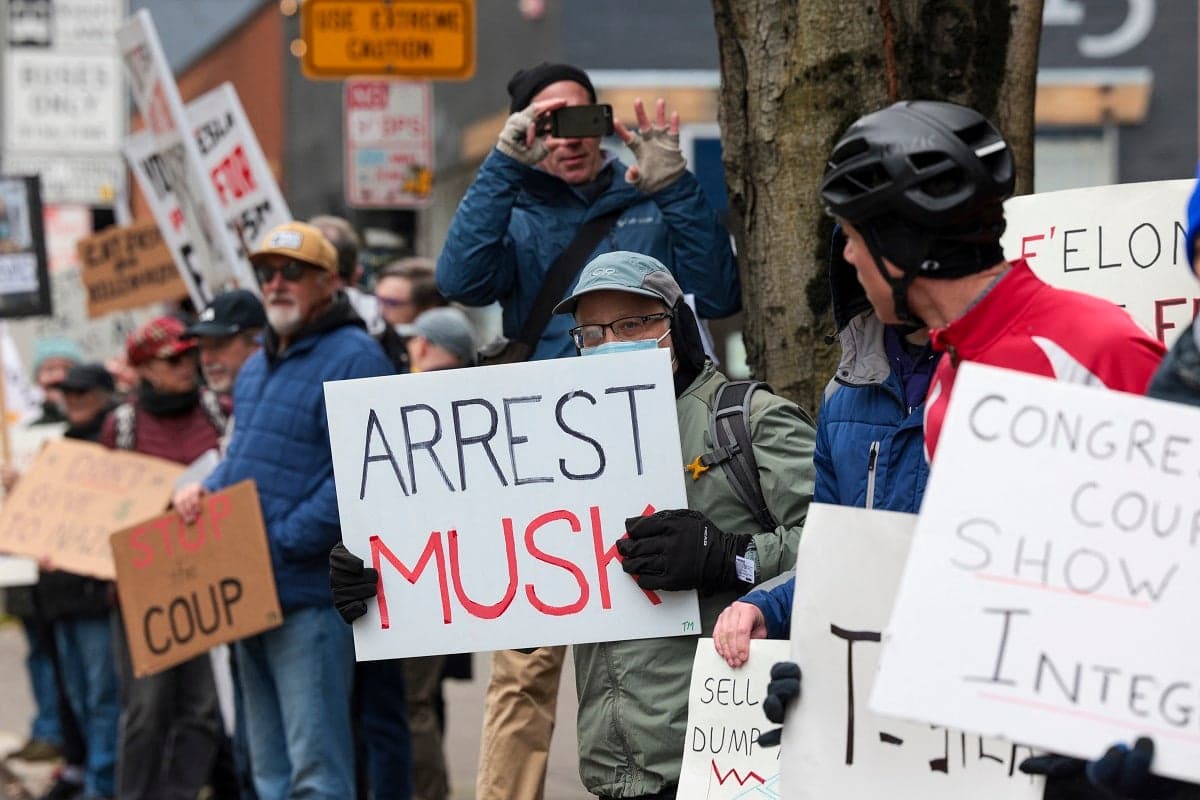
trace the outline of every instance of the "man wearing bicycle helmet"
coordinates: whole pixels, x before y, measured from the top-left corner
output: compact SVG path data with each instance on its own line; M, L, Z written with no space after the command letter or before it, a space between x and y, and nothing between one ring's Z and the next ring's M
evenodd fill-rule
M831 154L820 190L825 205L846 231L845 259L853 265L875 311L885 323L927 324L934 348L943 354L929 390L925 418L926 456L933 457L959 363L970 361L1138 394L1143 393L1164 353L1161 345L1142 331L1120 308L1104 300L1046 285L1022 261L1006 262L999 243L1005 227L1002 203L1012 194L1015 172L1010 148L995 126L975 110L944 102L907 100L861 118L847 130Z

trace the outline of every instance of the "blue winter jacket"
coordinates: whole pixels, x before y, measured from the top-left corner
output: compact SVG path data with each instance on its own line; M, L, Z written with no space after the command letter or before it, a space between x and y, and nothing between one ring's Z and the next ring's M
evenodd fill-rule
M241 369L234 387L234 432L224 460L204 482L206 490L216 491L248 478L255 480L267 533L279 601L284 612L310 606L331 606L332 600L328 570L328 552L340 539L340 525L334 483L323 386L326 381L389 375L395 371L377 343L368 334L341 294L331 309L281 354L270 332L264 348L250 357Z
M828 386L819 412L814 459L816 474L813 502L914 513L918 513L929 472L923 449L924 402L911 408L905 403L902 383L891 367L883 342L883 325L870 311L853 318L840 333L842 357L834 378ZM788 638L794 588L794 576L783 581L761 586L740 600L758 606L763 613L769 638Z
M625 210L588 259L605 252L627 249L656 257L671 270L685 293L694 293L699 317L720 319L740 309L740 285L727 234L690 171L651 197L624 181L625 166L608 154L606 168L612 171L611 185L591 203L573 187L554 175L526 166L494 149L486 158L456 212L437 264L436 280L442 295L474 307L501 302L505 336L516 338L529 315L546 273L586 221L621 207ZM569 315L552 316L533 354L534 360L576 355L567 331L574 325Z

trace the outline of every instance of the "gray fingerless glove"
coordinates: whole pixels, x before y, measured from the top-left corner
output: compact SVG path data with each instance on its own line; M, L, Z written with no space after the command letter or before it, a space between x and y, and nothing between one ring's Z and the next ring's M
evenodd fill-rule
M528 107L511 115L506 122L497 142L496 148L506 155L528 166L535 165L547 156L548 150L543 139L539 137L535 138L532 146L526 146L526 137L529 126L535 122L531 109Z
M644 133L634 133L634 140L627 145L636 157L639 176L634 185L645 194L652 195L672 184L686 171L686 162L680 150L678 134L671 134L668 130L652 128Z

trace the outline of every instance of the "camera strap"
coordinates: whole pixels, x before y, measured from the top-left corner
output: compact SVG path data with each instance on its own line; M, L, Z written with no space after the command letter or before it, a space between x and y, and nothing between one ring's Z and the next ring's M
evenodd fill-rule
M549 322L553 309L573 285L588 257L626 209L618 208L586 221L565 249L548 270L529 314L517 338L528 350L527 358L532 355Z

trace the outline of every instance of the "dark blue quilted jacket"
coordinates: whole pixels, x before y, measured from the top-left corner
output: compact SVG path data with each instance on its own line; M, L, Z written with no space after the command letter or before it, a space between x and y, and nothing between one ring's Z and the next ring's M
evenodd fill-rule
M249 478L256 481L269 542L279 600L284 611L332 604L328 570L328 551L341 539L322 382L393 374L393 368L374 339L370 337L340 294L336 305L281 355L274 353L273 340L268 336L267 346L245 362L234 387L234 432L225 458L204 484L211 492Z

